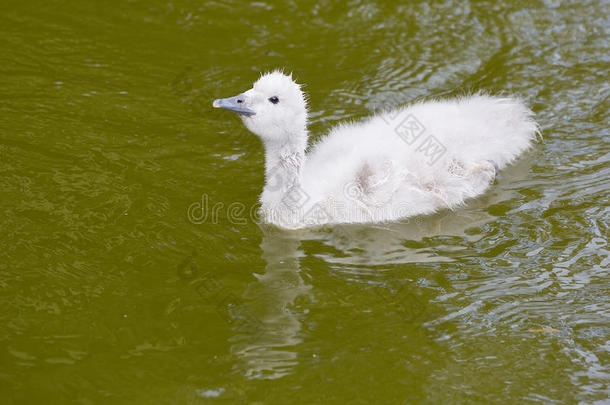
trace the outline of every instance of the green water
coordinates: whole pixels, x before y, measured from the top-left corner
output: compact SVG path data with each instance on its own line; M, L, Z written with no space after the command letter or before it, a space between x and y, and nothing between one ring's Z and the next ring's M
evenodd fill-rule
M240 404L583 403L606 402L610 396L610 316L608 227L610 218L609 51L610 4L606 1L491 1L399 2L323 1L316 2L76 1L3 1L0 18L0 402L7 404ZM278 67L292 70L309 95L312 133L317 137L342 120L364 118L386 99L404 103L427 96L457 95L482 89L524 97L535 111L545 139L500 176L490 191L461 209L393 224L326 228L314 231L284 232L256 224L248 214L263 186L263 147L231 113L211 109L211 100L247 90L260 71ZM208 217L187 215L205 201Z

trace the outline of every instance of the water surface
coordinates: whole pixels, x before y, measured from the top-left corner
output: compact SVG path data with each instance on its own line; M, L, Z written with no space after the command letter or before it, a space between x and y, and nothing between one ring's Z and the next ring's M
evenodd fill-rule
M36 1L4 3L0 17L0 230L0 393L4 403L293 403L602 403L610 397L610 313L608 240L610 172L608 97L610 4L606 1L511 1L368 2L358 1L280 2L110 1ZM398 223L287 232L259 225L248 217L262 187L263 148L232 114L211 109L212 99L246 90L262 71L278 67L293 71L309 95L313 140L342 120L365 118L382 104L465 94L480 90L522 97L534 108L544 139L500 176L489 192L462 208ZM210 216L188 217L189 207L206 202ZM247 207L243 213L230 212L232 202Z

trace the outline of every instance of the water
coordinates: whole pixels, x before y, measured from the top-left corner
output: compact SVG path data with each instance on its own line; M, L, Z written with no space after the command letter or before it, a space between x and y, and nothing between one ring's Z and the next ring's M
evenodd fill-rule
M0 99L0 394L4 403L447 403L482 402L603 403L610 397L610 296L608 292L610 155L608 125L610 3L606 1L397 2L321 1L314 3L152 1L120 2L6 2L1 6ZM499 178L491 191L458 210L391 224L326 228L314 231L284 232L254 223L248 216L262 187L262 146L231 114L211 109L211 100L243 91L265 70L279 67L292 70L309 95L314 138L342 120L364 118L386 99L405 103L422 97L459 95L482 89L521 96L534 108L544 139ZM188 218L189 207L199 210L204 200L210 217Z

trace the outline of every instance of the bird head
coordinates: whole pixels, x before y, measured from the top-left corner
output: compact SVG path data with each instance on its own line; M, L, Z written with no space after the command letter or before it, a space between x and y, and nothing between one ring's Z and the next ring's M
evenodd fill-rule
M213 107L221 108L238 113L247 128L262 139L266 143L285 143L306 135L307 113L306 98L299 85L294 81L291 74L287 75L278 70L262 75L254 84L252 88L234 97L214 100Z

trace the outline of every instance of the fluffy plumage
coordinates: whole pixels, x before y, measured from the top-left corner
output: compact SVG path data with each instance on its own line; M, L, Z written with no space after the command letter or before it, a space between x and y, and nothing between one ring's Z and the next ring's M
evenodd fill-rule
M496 170L504 168L531 145L538 131L532 112L519 100L512 98L499 98L479 94L452 100L422 102L382 113L361 122L338 125L305 155L308 138L306 97L291 77L276 71L261 76L251 89L231 99L216 100L214 105L239 112L246 127L262 139L265 149L265 185L261 196L262 214L266 221L285 228L298 228L331 223L356 223L392 221L411 216L431 213L443 208L453 208L484 192L495 178Z

